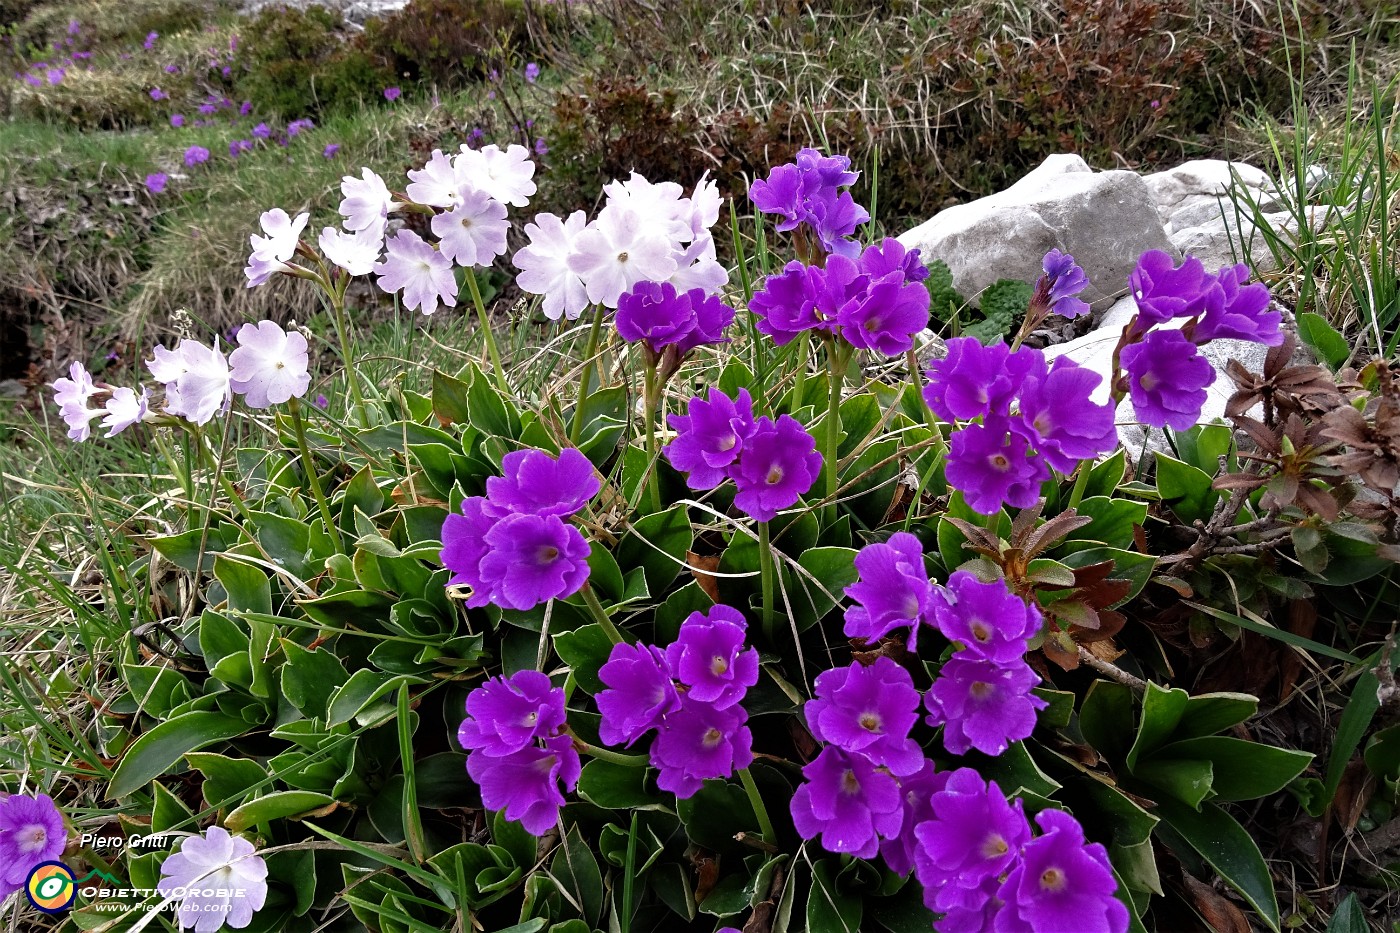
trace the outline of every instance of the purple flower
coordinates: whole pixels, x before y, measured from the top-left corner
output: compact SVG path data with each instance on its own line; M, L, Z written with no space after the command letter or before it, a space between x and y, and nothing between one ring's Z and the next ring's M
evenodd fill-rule
M1122 368L1128 373L1130 394L1139 422L1157 427L1169 426L1175 430L1186 430L1196 424L1208 393L1206 389L1215 379L1215 370L1194 344L1178 330L1151 330L1140 343L1130 344L1121 351Z
M81 28L80 20L72 19L67 27L67 34L70 36L74 36L78 34Z
M216 112L217 108L213 103L206 103L198 106L197 109L200 113L206 116L210 116Z
M242 116L246 116L250 115L253 109L253 103L249 100L244 100L239 107L239 114Z
M913 828L917 842L914 856L916 873L925 890L925 902L931 909L946 913L956 909L978 911L990 900L1003 874L1016 864L1022 847L1031 839L1031 830L1019 800L1010 803L995 782L985 782L974 769L964 768L953 772L928 804L932 816ZM993 882L989 892L987 882Z
M913 348L913 337L929 323L930 292L917 281L910 281L900 272L868 283L867 287L853 300L846 302L836 316L841 335L854 347L880 352L888 356L898 356Z
M1012 593L1002 579L984 584L970 572L961 570L953 573L946 587L947 598L936 606L936 623L945 637L961 646L955 657L986 660L998 664L1012 664L1024 658L1029 640L1039 633L1043 619L1037 607Z
M533 149L536 154L542 156L548 153L549 149L544 138L540 137L535 139Z
M210 157L210 153L208 149L197 145L189 147L185 152L183 158L187 167L193 167L208 161Z
M1090 369L1079 366L1066 357L1058 357L1047 371L1041 351L1026 348L1019 352L1032 354L1035 365L1022 384L1019 396L1019 412L1025 423L1036 435L1035 447L1050 467L1064 474L1070 474L1080 461L1094 458L1115 448L1118 442L1113 407L1109 404L1096 404L1089 399L1103 377Z
M978 424L969 425L954 433L950 440L946 471L947 483L962 492L969 506L981 515L993 515L1007 503L1016 508L1027 508L1039 501L1041 484L1051 476L1043 458L1036 457L1020 425L1005 417L993 416Z
M467 758L466 767L469 775L480 787L483 803L488 809L503 810L506 818L520 823L530 834L541 835L557 824L560 810L565 803L563 792L576 788L581 769L581 761L569 735L561 735L546 740L544 748L528 746L508 756L491 757L480 751L472 751Z
M386 258L372 266L379 288L386 292L402 292L403 305L409 309L420 309L425 314L433 314L440 302L447 307L455 307L457 295L457 284L451 261L413 231L404 228L386 240Z
M682 623L677 640L666 648L666 660L677 678L688 687L687 699L710 705L717 709L726 709L738 703L758 679L758 652L754 649L745 650L745 620L740 611L718 603L707 613L693 612Z
M1001 755L1010 743L1028 737L1034 729L1037 710L1045 707L1047 702L1029 692L1040 682L1039 676L1023 660L1007 665L955 656L942 666L939 677L926 694L925 702L930 714L926 721L933 726L944 725L943 742L949 752L960 756L973 747L988 755Z
M822 455L816 451L816 441L796 419L784 414L775 422L765 416L758 418L751 434L745 439L743 451L731 472L737 490L734 505L757 521L770 521L779 511L795 504L814 484L822 467Z
M508 677L490 678L470 693L466 702L467 717L459 727L458 740L465 749L480 751L491 757L504 757L532 745L536 739L546 739L559 731L566 719L564 690L553 687L548 675L532 670L522 670Z
M899 875L907 875L914 870L918 853L918 842L913 830L920 823L933 818L932 797L946 785L951 772L937 772L933 762L925 759L917 773L899 778L903 814L900 833L881 841L880 853L890 870Z
M327 159L335 158L341 147L340 143L330 143L323 149L323 157Z
M157 101L168 99L169 95L164 92L161 88L155 87L148 93L152 100Z
M487 478L485 485L492 509L501 514L505 511L534 515L568 517L579 511L597 494L601 487L596 471L589 460L577 448L565 447L556 458L539 449L518 450L507 454L502 461L503 476Z
M1031 356L1021 353L1013 354L1003 342L987 347L974 337L948 339L946 358L932 362L926 372L928 382L923 391L924 399L934 413L947 422L964 421L991 414L1006 412L1011 399L1020 388L1031 362Z
M268 139L272 134L271 129L267 123L262 122L253 127L252 134L255 138L262 139Z
M756 326L759 331L772 337L778 346L785 345L804 331L816 328L824 324L817 311L817 300L822 281L820 271L793 260L785 266L782 273L767 277L761 290L755 292L749 304L749 310L760 319Z
M512 514L495 522L484 536L484 542L489 549L479 562L480 579L490 590L490 602L504 608L528 610L553 598L565 598L578 592L588 579L590 546L577 529L553 515Z
M710 489L722 482L742 453L755 425L751 399L746 389L740 389L736 399L732 400L717 388L710 388L707 401L697 396L690 399L687 415L672 414L668 420L669 426L678 432L676 438L662 449L674 469L688 473L687 482L691 489Z
M156 172L147 175L145 179L145 185L148 191L154 195L160 194L165 191L168 180L168 176L164 173Z
M848 636L873 643L898 628L909 626L909 648L916 651L919 624L933 624L938 603L941 602L926 572L921 544L915 536L906 532L896 532L886 541L866 545L856 555L854 563L859 575L858 581L846 588L845 594L854 604L846 608L844 633Z
M619 334L624 340L644 342L651 354L658 355L667 347L674 345L681 356L701 345L725 342L722 331L732 322L735 312L717 298L709 296L701 288L679 293L671 283L640 282L619 297L616 323Z
M49 796L42 794L31 797L14 794L0 800L0 901L23 887L34 868L45 862L58 860L67 845L67 835L62 816Z
M158 32L152 31L146 36L143 44L143 48L149 51L153 48L159 36Z
M894 238L886 238L882 243L869 246L861 254L857 262L861 272L877 279L897 273L907 282L921 282L929 276L930 270L921 262L919 249L907 250L901 242Z
M1053 248L1043 258L1044 275L1037 283L1037 296L1044 289L1046 307L1052 313L1072 319L1090 311L1089 305L1077 297L1089 284L1085 271L1076 264L1073 257Z
M1044 834L1025 844L1020 860L1009 872L1001 889L1001 897L1006 901L994 929L1006 933L1027 928L1041 930L1073 929L1085 933L1121 933L1128 929L1130 920L1127 908L1113 895L1117 887L1104 846L1096 843L1086 845L1082 828L1074 817L1060 810L1045 809L1035 817Z
M46 73L47 82L51 85L55 85L61 82L66 75L66 70L62 68L49 68Z
M862 755L849 753L833 745L827 745L817 758L803 768L804 783L794 793L790 807L795 827L803 839L811 839L820 834L822 847L832 853L848 853L860 858L869 858L878 853L880 836L890 840L900 833L904 812L900 788L894 777L874 765Z
M449 514L444 522L441 537L444 545L440 555L441 562L452 572L447 585L466 585L472 590L466 606L473 608L486 605L490 601L490 588L481 575L480 564L490 549L485 540L486 533L496 524L497 516L486 512L487 501L484 497L474 496L462 500L459 514Z
M854 202L849 192L838 190L854 183L860 173L850 171L850 160L844 156L825 157L815 149L806 148L799 151L795 162L775 167L766 179L753 182L748 195L759 211L784 218L776 225L779 231L791 230L804 223L810 228L827 253L851 257L859 253L859 244L849 239L855 228L869 220L869 213Z
M686 695L682 696L679 710L667 715L651 747L650 761L659 771L657 785L683 799L692 796L700 790L704 780L727 777L753 763L752 736L746 725L747 713L737 703L722 710Z
M315 125L313 121L307 118L300 119L291 121L287 126L286 130L288 137L295 137L304 131L308 131L314 129Z
M1216 276L1221 290L1218 300L1210 302L1203 316L1194 327L1191 338L1197 345L1218 338L1230 338L1257 342L1272 346L1280 345L1284 338L1280 327L1282 312L1273 309L1268 287L1262 283L1244 284L1249 276L1249 269L1244 263L1221 268Z
M230 140L229 147L229 153L231 157L236 158L244 152L252 150L254 146L253 141L246 139Z
M1130 285L1139 310L1135 331L1140 333L1153 324L1159 324L1178 317L1193 317L1202 313L1211 299L1211 292L1219 287L1215 278L1207 274L1200 260L1194 257L1187 257L1179 268L1169 254L1155 249L1142 254L1136 267L1129 277Z
M524 77L527 82L533 84L538 78L540 74L540 68L538 64L534 62L529 62L524 69Z
M314 400L314 404L319 408L324 410L328 408L329 404L328 398L323 394L318 394Z
M908 736L918 717L920 694L914 687L910 673L888 657L878 656L870 666L855 664L825 671L816 678L816 697L805 704L804 715L815 738L853 753L862 754L874 764L886 768L896 776L913 775L923 767L925 760L919 745Z
M607 745L630 745L647 732L658 727L666 716L680 707L680 697L673 682L671 669L662 650L654 646L630 645L623 643L614 645L607 661L599 670L599 677L608 688L598 693L596 699L601 717L599 736Z
M179 128L183 126L185 122L185 117L179 113L175 113L170 116L169 121L171 126L175 128Z
M401 95L401 89L395 85L391 87L386 87L383 91L383 95L387 101L392 102L398 100Z

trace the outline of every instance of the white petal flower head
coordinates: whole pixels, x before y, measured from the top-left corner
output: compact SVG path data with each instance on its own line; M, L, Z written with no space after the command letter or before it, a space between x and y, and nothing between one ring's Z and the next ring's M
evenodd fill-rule
M100 425L108 429L107 437L112 437L147 417L149 410L149 390L143 386L139 397L132 388L122 387L114 389L104 408L105 415Z
M408 197L418 204L451 209L461 202L461 180L452 158L444 154L441 150L435 149L423 169L411 170L406 174L411 181L405 191Z
M535 171L535 164L524 146L513 144L503 151L496 144L492 144L475 151L464 144L455 162L458 181L483 192L504 204L525 207L537 189L532 179Z
M84 442L91 437L91 421L104 414L104 409L98 408L89 408L85 405L67 404L61 407L61 416L68 428L67 437L71 440L77 442Z
M250 256L244 272L248 280L246 287L251 288L262 285L275 274L290 271L292 267L287 263L268 256L260 256L255 253Z
M451 211L435 215L430 223L431 231L439 237L439 248L445 257L465 267L486 266L506 252L509 223L505 218L507 211L504 205L480 191L465 189L460 203Z
M154 358L145 361L146 365L156 380L162 384L168 384L178 379L188 368L184 357L180 352L170 350L161 345L156 345L153 349Z
M318 244L328 260L352 276L368 275L380 258L383 247L383 231L371 227L350 234L333 227L325 227L318 238Z
M387 253L384 261L375 264L373 271L378 277L378 287L387 292L403 292L403 304L410 309L417 308L425 314L433 314L439 301L446 306L456 307L457 285L450 260L412 231L401 230L386 241Z
M309 213L301 213L293 220L283 209L277 208L263 213L260 218L260 225L266 236L250 235L251 255L256 258L276 260L280 262L288 262L295 253L301 234L309 220Z
M619 297L639 281L667 281L677 268L674 244L668 235L665 218L659 223L645 219L634 211L610 204L602 210L596 220L579 236L570 260L570 268L584 280L589 300L615 309Z
M238 930L250 925L254 913L264 906L268 890L266 863L250 841L231 835L221 827L211 826L204 836L186 836L177 852L167 857L162 864L158 890L165 898L182 889L186 891L177 908L177 918L181 930L194 928L195 933L213 933L225 925Z
M98 391L92 376L81 362L73 361L70 366L68 378L59 378L50 385L55 391L54 401L60 408L71 405L86 406L89 399Z
M668 281L681 293L700 288L710 295L717 295L730 279L727 268L717 261L714 243L711 234L707 230L683 252L677 254L678 268Z
M296 331L287 332L269 319L253 325L246 324L239 328L237 335L238 346L229 356L231 389L243 397L250 408L261 409L287 402L290 398L303 396L309 388L308 349L306 338Z
M207 423L218 412L227 408L232 396L228 364L224 355L216 346L210 347L185 338L175 350L184 369L173 381L166 384L166 412L201 425Z
M652 183L634 170L626 182L615 180L603 188L609 203L623 209L629 209L656 223L665 225L669 237L678 242L689 242L693 237L690 220L692 210L690 201L682 197L684 189L675 182Z
M708 235L711 228L718 222L722 201L717 183L708 177L708 171L697 184L689 200L690 211L689 222L693 236L697 238Z
M554 214L542 213L523 229L530 242L513 256L513 264L522 271L517 278L518 286L526 292L544 296L542 310L552 321L565 317L571 320L578 318L589 302L582 279L570 267L569 261L576 242L587 226L585 212L577 210L563 222Z
M361 180L349 175L343 178L341 188L344 198L339 207L339 212L345 219L344 227L352 231L373 229L383 233L388 215L395 207L392 196L382 178L368 168L363 168Z

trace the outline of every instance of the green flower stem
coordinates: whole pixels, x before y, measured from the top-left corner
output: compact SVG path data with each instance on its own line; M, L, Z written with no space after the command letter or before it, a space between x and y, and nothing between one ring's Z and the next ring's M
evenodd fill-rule
M573 738L575 748L580 752L601 760L624 766L635 767L646 767L651 759L646 755L632 755L624 754L596 746L581 739L575 734Z
M603 305L597 305L595 315L589 336L574 417L569 436L570 444L577 447L580 439L582 430L584 405L588 395L588 385L596 364L595 360L601 333L604 310Z
M844 376L843 355L838 349L838 341L834 337L826 336L829 388L828 407L823 454L827 477L824 509L826 525L833 524L837 518L838 464L839 410Z
M500 390L509 398L510 390L504 375L500 354L480 292L476 277L475 268L467 268L466 279L480 323L491 364Z
M941 430L941 425L933 411L922 399L923 386L921 382L921 370L915 350L911 348L906 354L906 361L909 372L911 383L921 400L920 408L923 414L925 422L932 435L934 455L934 460L931 469L937 466L938 462L946 455L947 445Z
M205 440L203 433L198 426L191 426L191 440L199 450L201 460L211 474L211 502L213 483L218 483L248 526L250 535L255 525L255 521L245 502L222 469L222 453L217 460ZM210 521L213 511L211 507L205 510L206 520L206 528Z
M644 369L644 422L646 449L648 457L648 463L644 478L645 493L652 513L658 512L662 509L658 480L658 453L656 441L655 421L658 404L659 388L656 365L648 361Z
M771 646L776 646L774 626L774 582L775 570L771 547L769 522L758 522L759 538L758 542L761 576L762 606L762 624L765 636Z
M1071 509L1077 509L1082 500L1093 463L1092 459L1079 461L1075 473L1075 480L1068 506Z
M765 842L776 844L776 834L757 786L748 768L739 769L739 776L758 821Z
M609 617L599 601L590 584L585 583L580 592L595 622L600 625L614 644L623 644L627 641Z
M340 353L353 403L362 428L369 428L368 412L365 407L358 374L353 362L349 333L349 327L345 315L343 290L328 286L324 289L331 305Z
M308 478L319 511L338 552L345 553L344 545L338 528L332 517L329 505L324 493L316 465L311 455L305 432L304 420L299 398L290 398L289 406L304 470Z

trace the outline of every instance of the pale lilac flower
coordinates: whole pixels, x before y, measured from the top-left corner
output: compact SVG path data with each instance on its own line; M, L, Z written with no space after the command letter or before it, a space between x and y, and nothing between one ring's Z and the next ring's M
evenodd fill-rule
M387 101L393 102L399 99L401 95L401 89L395 85L391 87L386 87L383 91L383 95Z
M182 889L187 890L176 909L180 929L194 929L196 933L212 933L225 925L239 930L252 922L253 914L264 906L268 890L266 863L250 841L230 835L223 827L211 826L203 836L186 836L177 852L167 857L161 865L161 877L157 887L162 896L169 896Z
M386 241L387 254L384 261L374 264L373 271L379 278L377 284L385 292L402 292L404 305L410 309L419 309L425 314L434 313L439 302L449 307L456 307L457 285L450 261L415 233L404 228Z
M504 204L524 208L537 189L533 179L535 164L530 158L530 153L524 146L513 144L503 151L495 143L476 150L464 145L454 163L461 178L470 179L470 185Z
M462 189L467 182L454 166L454 160L446 155L441 150L435 149L427 163L420 169L409 170L407 175L411 182L405 190L406 195L418 204L450 209L462 201Z
M538 79L540 72L540 68L538 64L534 62L529 62L524 69L524 77L527 82L533 84Z
M115 388L104 406L105 415L100 425L108 429L107 437L112 437L147 417L149 410L149 390L143 386L139 397L132 388L125 387Z
M368 168L363 168L361 180L349 175L343 178L341 188L344 198L337 209L345 219L345 227L353 232L372 228L382 234L387 223L388 214L395 209L392 196L381 177Z
M569 266L578 239L586 229L586 216L583 211L576 211L563 222L555 214L541 214L523 229L530 243L516 252L512 261L520 271L516 282L525 292L544 296L542 311L554 321L566 316L569 320L577 319L589 302L583 281Z
M619 297L639 281L666 281L677 269L671 242L662 230L632 210L610 205L602 210L597 218L578 237L568 266L584 281L590 302L615 308Z
M61 858L68 839L62 817L51 798L44 794L29 796L13 794L0 800L0 901L5 900L11 893L23 889L31 872L41 864Z
M309 213L302 212L293 220L283 209L278 208L262 213L259 224L267 236L250 235L251 254L245 272L250 288L263 284L274 274L287 271L291 268L287 263L296 252L300 236L309 219Z
M438 236L440 250L447 258L465 267L488 266L499 256L506 252L509 223L506 219L506 207L483 192L469 189L463 192L460 203L450 211L435 215L430 223L431 231Z
M318 244L328 260L353 276L366 275L372 272L379 259L383 246L383 233L371 227L354 233L347 233L336 228L324 227L318 239Z
M208 346L185 338L172 353L159 346L155 348L155 359L146 361L154 376L166 385L165 411L200 425L207 423L217 412L226 408L232 396L227 360L216 346Z
M260 409L283 403L294 397L301 398L309 388L308 349L305 337L297 331L286 332L273 321L265 320L253 325L244 325L238 330L237 339L239 345L229 356L231 389L244 397L250 408Z
M62 377L54 381L51 386L55 391L54 401L60 408L72 405L85 407L91 398L100 391L96 386L92 376L81 362L75 360L70 363L69 377Z

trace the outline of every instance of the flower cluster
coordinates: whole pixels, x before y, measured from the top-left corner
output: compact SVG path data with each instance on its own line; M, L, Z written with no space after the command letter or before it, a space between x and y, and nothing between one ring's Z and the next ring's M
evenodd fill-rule
M590 303L617 309L621 297L641 282L670 283L679 293L699 289L713 295L729 280L726 268L718 262L710 228L718 221L721 200L716 183L703 177L688 198L679 184L669 182L654 184L634 171L627 181L614 181L605 187L606 204L591 223L581 210L562 220L555 214L540 214L524 229L530 243L515 254L513 262L520 271L516 281L524 292L544 296L543 312L552 319L576 319Z
M649 362L655 366L668 352L672 363L662 369L672 371L686 355L699 346L729 342L722 334L734 318L735 310L700 288L680 292L669 282L658 283L649 281L638 283L619 297L615 324L623 340L642 343Z
M161 877L156 889L163 897L180 896L176 916L181 929L193 929L198 933L211 933L225 925L237 929L248 927L254 914L266 904L268 868L263 857L255 855L256 848L252 842L232 835L222 827L212 825L204 835L185 836L178 851L165 858L161 865Z
M1282 315L1273 305L1267 286L1260 283L1246 284L1250 270L1243 264L1222 267L1215 275L1208 274L1200 260L1189 256L1178 266L1167 253L1153 250L1143 254L1129 280L1139 313L1126 329L1118 358L1125 372L1126 385L1139 421L1152 426L1186 430L1196 423L1216 373L1198 346L1217 338L1230 338L1277 346L1285 339L1280 327Z
M1089 401L1102 376L1062 356L1048 366L1041 350L1024 347L1014 351L1000 343L987 347L974 338L956 338L947 342L948 356L929 365L924 399L937 416L956 425L950 439L946 471L947 481L962 492L971 508L982 514L994 514L1006 504L1026 509L1040 499L1041 484L1050 478L1050 468L1069 474L1079 462L1113 449L1117 442L1113 406Z
M466 701L467 716L458 730L458 741L469 752L466 763L467 773L480 788L485 808L505 811L505 818L520 822L527 831L539 836L557 823L559 811L565 802L563 792L576 788L582 765L570 735L562 734L566 721L564 690L554 687L545 674L525 669L508 677L493 677L471 692Z
M693 612L682 624L677 640L663 650L655 646L616 644L598 674L607 688L596 696L602 718L598 733L605 744L630 745L653 729L657 730L650 749L651 764L659 770L658 786L684 799L696 794L706 779L727 777L750 764L753 757L746 711L739 705L749 687L758 682L758 651L745 648L746 623L741 613L720 603L705 613Z
M746 390L740 389L736 400L712 387L706 400L698 396L691 398L687 415L671 414L668 424L679 433L663 450L673 467L688 474L687 482L692 489L710 489L731 478L736 486L735 506L758 521L768 522L781 510L791 507L813 486L823 464L812 436L790 415L782 415L775 421L765 416L754 418L751 398Z
M33 797L15 794L0 799L0 901L24 887L31 872L42 863L59 859L65 849L68 837L62 816L49 796L40 793Z
M1122 933L1129 925L1129 910L1114 896L1117 886L1103 845L1087 844L1080 823L1069 813L1048 808L1035 817L1042 833L1034 838L1020 802L1010 803L995 782L985 782L973 769L966 768L933 776L918 807L921 820L912 826L914 841L911 854L915 875L923 886L926 906L944 915L936 926L945 933L962 931L1073 930L1085 933Z
M907 251L896 239L886 239L882 244L869 246L852 258L837 254L827 258L824 268L790 261L781 273L769 277L750 302L750 309L759 319L756 328L782 346L807 330L840 336L852 347L898 356L913 347L913 336L927 326L930 294L921 283L929 274L915 250Z
M567 597L579 591L588 579L590 546L576 526L566 523L602 488L591 463L575 448L564 448L557 459L538 449L511 452L502 459L503 476L486 480L486 496L470 496L461 503L461 514L449 515L443 524L441 561L453 572L448 585L463 584L472 589L466 603L470 608L493 604L508 609L528 610L548 600Z
M850 238L857 227L870 220L869 213L844 189L855 183L861 173L851 170L851 160L845 156L823 156L817 149L805 148L799 151L794 162L774 167L766 179L755 181L749 189L750 200L760 212L780 216L777 231L791 231L803 225L826 253L851 258L859 252L859 244Z

